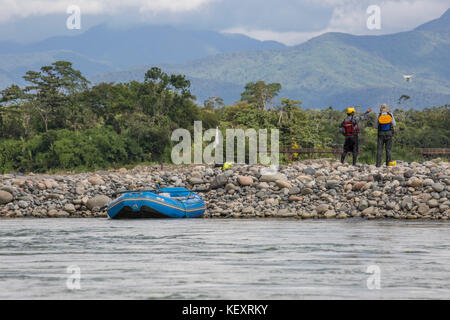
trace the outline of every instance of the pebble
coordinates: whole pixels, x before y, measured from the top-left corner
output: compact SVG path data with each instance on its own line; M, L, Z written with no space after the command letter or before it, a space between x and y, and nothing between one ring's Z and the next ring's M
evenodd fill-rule
M6 191L0 190L0 204L6 204L12 201L13 201L14 198L12 194Z
M252 185L253 181L252 177L248 176L238 176L237 181L238 179L239 184L243 186L248 186Z
M433 190L437 192L442 192L444 190L444 186L442 184L438 183L434 183L432 186Z
M40 174L19 176L12 174L0 176L0 217L105 217L106 212L98 210L110 202L114 192L126 190L146 190L154 188L158 180L161 187L180 186L204 190L201 194L207 205L206 217L222 218L233 217L273 217L315 219L323 218L338 219L361 217L368 219L423 219L446 220L450 215L448 193L450 170L448 162L427 162L411 165L401 162L395 167L383 168L367 165L350 166L331 159L317 159L298 162L291 165L280 166L278 172L263 166L250 166L238 164L224 171L212 166L164 166L164 171L158 166L138 166L134 168L65 175Z

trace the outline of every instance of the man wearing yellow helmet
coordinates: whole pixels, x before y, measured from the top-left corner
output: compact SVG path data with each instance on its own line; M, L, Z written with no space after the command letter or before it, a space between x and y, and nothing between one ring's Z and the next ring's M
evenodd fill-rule
M341 162L344 163L347 152L352 152L353 156L353 165L356 165L356 163L358 152L358 139L359 129L358 122L364 120L368 115L371 111L370 107L364 115L359 117L355 117L355 113L356 111L354 107L350 107L346 109L347 116L341 124L339 129L341 133L345 136L344 150L341 156Z

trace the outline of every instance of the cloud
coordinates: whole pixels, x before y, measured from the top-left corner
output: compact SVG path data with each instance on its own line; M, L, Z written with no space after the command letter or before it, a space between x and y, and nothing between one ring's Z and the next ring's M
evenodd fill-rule
M295 31L287 32L280 32L264 29L249 29L241 27L236 28L232 28L226 29L221 32L226 33L236 33L245 35L252 38L264 41L269 40L274 40L285 44L286 45L295 45L306 41L327 31L324 30L316 32L293 32Z
M143 12L147 11L154 12L166 11L177 12L181 12L193 10L201 7L206 4L214 2L216 0L154 0L150 1L135 1L139 3L140 11Z
M327 29L331 30L357 34L371 34L376 33L380 34L391 33L410 30L426 22L439 17L449 7L448 0L364 0L360 1L350 0L335 0L342 3L339 6L335 7ZM365 10L371 5L376 5L380 7L381 19L381 30L377 31L369 30L366 25L368 16Z
M120 14L122 10L134 9L141 13L147 13L149 12L154 14L162 12L183 12L196 9L206 4L218 1L219 0L129 0L125 1L119 0L0 0L0 6L2 9L0 12L0 22L7 22L19 18L25 18L31 16L40 16L52 14L64 14L69 6L76 5L80 7L82 13L93 15L108 14L115 15Z
M312 5L318 5L324 8L331 9L331 16L321 29L312 30L297 28L293 24L291 29L278 31L269 24L265 27L261 28L254 24L240 25L223 29L222 32L235 33L240 33L259 40L273 40L281 42L288 45L294 45L299 44L321 34L328 32L341 32L359 35L371 35L386 34L410 30L426 22L439 17L449 8L448 0L326 0L319 2L311 0L304 0ZM367 12L367 8L371 5L376 5L380 7L381 30L369 30L367 27L367 20L370 16Z
M78 5L81 10L83 27L101 23L124 26L142 23L161 24L182 27L226 32L241 33L262 40L275 40L291 45L298 44L322 33L332 31L356 34L384 34L410 30L423 23L438 17L449 7L448 0L274 0L109 0L0 0L1 9L0 14L0 38L4 38L14 29L14 39L26 38L29 33L41 29L40 25L33 26L31 30L24 28L30 25L22 22L26 20L31 22L34 18L55 15L60 15L62 19L50 34L52 28L48 27L45 31L45 37L60 32L61 26L65 26L64 21L67 16L66 10L69 5ZM379 5L381 10L381 30L368 30L366 24L368 16L366 10L369 5Z
M409 1L403 0L405 1L386 1L381 8L382 26L384 24L387 28L395 30L406 30L417 27L417 26L436 18L440 17L450 6L448 0L431 0Z

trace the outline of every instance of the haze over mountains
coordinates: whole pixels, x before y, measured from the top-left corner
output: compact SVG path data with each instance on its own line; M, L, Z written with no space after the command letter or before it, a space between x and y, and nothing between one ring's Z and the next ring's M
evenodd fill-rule
M0 86L4 87L13 82L23 83L21 78L25 72L31 69L37 69L56 60L64 60L71 61L76 68L86 75L123 70L137 65L167 63L177 64L219 53L247 50L260 50L286 47L282 44L274 41L261 41L237 34L223 34L211 31L191 30L183 30L168 26L142 26L129 29L118 29L100 25L78 36L66 36L52 37L39 42L25 45L11 42L0 42Z
M357 36L341 33L327 33L296 46L288 47L273 41L263 42L240 35L231 35L212 32L182 30L170 27L150 26L118 31L104 26L96 27L77 37L55 37L30 45L20 45L0 42L0 85L4 87L14 82L21 82L20 78L26 70L34 69L57 60L69 60L95 83L102 81L117 82L136 80L142 81L145 71L156 64L169 73L185 74L192 82L192 90L200 102L211 96L220 96L229 104L239 99L245 84L250 81L280 82L284 88L279 96L302 100L305 107L318 108L333 106L341 109L350 105L375 106L385 102L395 107L400 96L406 94L412 98L406 102L407 107L421 108L450 103L450 9L439 18L424 24L411 31L382 36ZM402 77L407 74L414 74L412 82L406 82Z

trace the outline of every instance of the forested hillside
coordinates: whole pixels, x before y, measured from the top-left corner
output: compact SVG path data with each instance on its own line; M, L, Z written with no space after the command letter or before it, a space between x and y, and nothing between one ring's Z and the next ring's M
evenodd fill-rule
M326 33L297 46L278 49L223 53L196 60L180 65L159 65L170 72L183 74L193 81L193 91L202 102L213 91L228 103L233 103L239 99L239 88L251 81L279 82L283 87L282 95L291 98L302 97L305 106L312 108L321 108L331 106L341 109L352 103L368 106L384 103L394 104L399 96L406 94L412 98L407 102L410 108L420 109L433 105L441 105L450 102L450 9L441 18L436 20L430 25L426 24L412 31L380 36L358 36L340 33ZM148 66L125 71L98 75L91 78L93 82L102 81L127 81L141 79ZM402 75L413 75L412 81L406 82Z
M303 147L335 147L343 142L343 138L338 132L338 126L345 116L344 112L332 108L320 109L304 109L301 101L281 97L282 87L279 83L251 82L242 87L241 99L232 105L225 105L220 97L211 97L202 105L197 105L190 89L190 81L183 75L169 74L156 67L147 70L142 80L122 83L101 83L91 87L81 72L73 68L70 62L58 61L37 70L29 71L23 76L27 86L12 85L1 92L0 123L0 172L43 172L51 170L88 170L135 164L145 162L169 162L173 143L170 139L173 129L184 128L193 131L194 120L202 121L204 130L217 127L223 132L229 128L280 129L281 148L294 146ZM420 160L420 156L413 149L420 147L449 147L450 137L450 108L446 106L427 108L422 111L401 109L393 111L399 125L394 140L394 158L406 160ZM372 162L376 140L375 117L374 112L363 126L361 137L361 146L365 151L360 159L367 162ZM404 96L400 101L402 106L408 97ZM354 103L359 113L365 111ZM281 103L274 103L276 96Z

